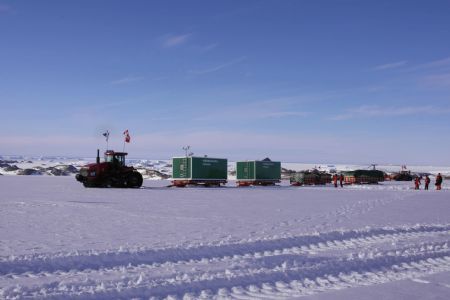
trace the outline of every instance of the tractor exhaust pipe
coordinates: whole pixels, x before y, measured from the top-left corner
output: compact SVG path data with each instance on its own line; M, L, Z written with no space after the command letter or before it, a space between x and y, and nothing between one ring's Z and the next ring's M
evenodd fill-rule
M97 149L97 153L96 162L98 165L100 162L99 149Z

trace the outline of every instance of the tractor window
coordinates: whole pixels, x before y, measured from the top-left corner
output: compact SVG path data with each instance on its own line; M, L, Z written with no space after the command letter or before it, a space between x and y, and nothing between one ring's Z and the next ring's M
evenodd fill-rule
M105 162L118 164L119 165L124 166L125 164L125 157L124 155L106 154L105 157Z
M117 156L114 158L118 160L116 161L122 166L126 165L125 164L125 156Z
M113 155L109 154L107 155L105 155L105 162L113 162Z

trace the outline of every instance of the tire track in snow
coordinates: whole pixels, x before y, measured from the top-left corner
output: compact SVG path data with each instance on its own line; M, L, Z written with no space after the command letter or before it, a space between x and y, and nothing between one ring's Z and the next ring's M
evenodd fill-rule
M84 253L72 255L61 253L2 258L0 262L0 275L49 272L66 272L72 270L77 270L111 268L121 266L135 266L141 264L156 264L196 261L218 260L230 257L236 258L269 255L273 252L296 253L300 251L306 253L359 246L376 243L390 239L403 239L425 237L450 233L450 224L444 225L420 225L412 227L388 228L375 228L367 230L334 231L320 234L268 240L244 241L240 243L183 248L169 248L158 250L104 252L100 253Z
M447 243L436 243L415 247L385 251L371 251L364 253L357 253L357 257L324 257L310 258L297 255L285 255L281 261L256 261L250 267L233 270L206 271L198 273L177 273L171 276L154 279L147 279L142 274L136 279L131 277L112 280L79 282L62 284L57 282L40 286L26 288L13 287L3 291L4 298L23 297L33 297L75 299L100 299L146 297L166 298L170 296L174 299L197 299L201 298L210 299L230 298L239 299L283 299L313 294L332 289L340 289L364 285L378 284L401 279L412 278L450 270L450 252Z

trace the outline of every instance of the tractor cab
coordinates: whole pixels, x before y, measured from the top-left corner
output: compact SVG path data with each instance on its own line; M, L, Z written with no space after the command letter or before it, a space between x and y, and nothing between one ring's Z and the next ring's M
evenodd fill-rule
M104 158L105 158L105 162L110 163L114 163L120 166L125 166L125 156L129 153L121 152L115 152L112 150L106 150Z

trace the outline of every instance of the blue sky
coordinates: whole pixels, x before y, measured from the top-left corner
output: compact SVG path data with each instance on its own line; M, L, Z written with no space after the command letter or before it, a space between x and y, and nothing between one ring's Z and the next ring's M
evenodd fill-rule
M132 139L127 149L133 157L168 158L182 154L181 146L191 145L194 154L227 157L232 160L271 157L276 160L306 162L427 164L450 165L450 34L450 1L10 1L0 0L0 140L0 154L85 156L95 154L95 149L106 147L101 133L108 128L111 133L110 143L113 148L122 148L122 130L129 129Z

